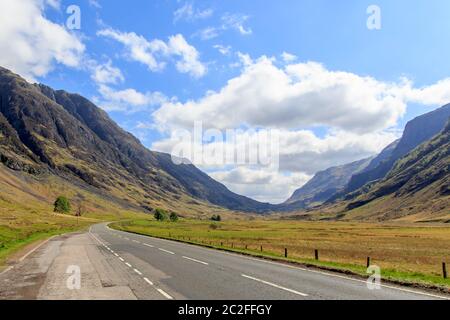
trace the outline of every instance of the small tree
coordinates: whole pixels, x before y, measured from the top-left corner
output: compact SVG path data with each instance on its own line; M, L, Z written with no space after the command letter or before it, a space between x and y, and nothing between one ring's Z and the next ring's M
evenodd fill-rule
M85 209L84 203L83 202L79 202L77 206L77 210L76 211L75 216L80 217L84 214L86 210Z
M155 210L154 218L158 221L163 221L167 219L167 215L165 211L166 210L160 209L159 208Z
M54 212L59 213L70 213L71 209L70 203L68 199L64 196L59 196L56 200L54 204Z
M177 214L178 213L172 212L171 211L170 217L170 221L173 222L177 222L179 218Z
M221 220L221 216L219 215L213 215L211 218L212 221L215 221L220 222Z

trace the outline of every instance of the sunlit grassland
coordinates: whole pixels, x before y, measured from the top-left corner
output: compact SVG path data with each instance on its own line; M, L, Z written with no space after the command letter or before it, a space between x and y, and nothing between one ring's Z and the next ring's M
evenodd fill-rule
M227 221L215 224L210 221L190 220L182 219L178 223L160 222L149 220L135 220L112 224L119 229L164 238L169 238L262 256L284 259L284 249L288 249L288 260L331 267L338 269L349 270L362 275L366 275L366 265L367 257L371 257L371 264L381 267L383 277L407 282L424 283L450 287L450 279L444 280L442 276L442 262L450 263L450 228L444 225L397 225L339 222L310 222L259 220ZM315 261L314 252L319 249L319 261Z

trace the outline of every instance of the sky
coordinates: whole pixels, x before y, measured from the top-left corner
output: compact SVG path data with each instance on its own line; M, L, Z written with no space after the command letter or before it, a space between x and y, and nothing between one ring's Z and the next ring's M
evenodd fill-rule
M375 155L400 136L406 122L417 116L450 102L449 52L450 48L450 2L446 0L349 0L343 1L321 0L241 1L127 0L0 0L0 64L31 81L83 95L105 110L119 125L139 138L144 145L153 150L175 154L186 158L234 191L260 201L281 203L318 171ZM274 146L269 161L223 161L223 150L233 150L238 154L257 152L267 145ZM196 140L194 134L200 125L204 135Z

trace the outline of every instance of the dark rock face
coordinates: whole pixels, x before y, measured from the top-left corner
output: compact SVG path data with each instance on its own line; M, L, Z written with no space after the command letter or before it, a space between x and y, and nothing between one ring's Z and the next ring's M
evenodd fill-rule
M437 134L443 129L450 114L450 103L436 110L418 117L411 121L407 124L403 135L401 139L388 147L369 165L367 169L358 174L354 175L351 179L346 189L346 193L350 193L362 187L366 184L383 178L393 167L396 161L424 142L430 139Z
M192 165L175 165L169 155L150 151L143 146L134 136L120 128L105 112L80 95L54 90L44 85L31 85L23 79L0 66L0 157L2 163L13 169L34 173L46 170L65 177L72 176L94 187L107 190L113 186L123 186L124 189L136 187L144 190L146 198L163 199L179 199L181 194L227 208L244 211L265 212L274 207L233 193L225 187Z
M346 186L353 174L365 169L372 160L372 157L341 166L330 168L318 173L307 183L301 188L295 191L289 200L284 204L301 208L307 208L312 205L316 204L320 204L326 201L335 194L340 191Z
M447 117L447 124L442 132L411 151L395 163L391 171L381 180L369 186L365 193L360 194L355 200L348 205L349 210L359 207L381 197L392 194L396 197L413 197L415 193L436 184L436 190L433 192L436 197L448 195L450 183L450 117Z

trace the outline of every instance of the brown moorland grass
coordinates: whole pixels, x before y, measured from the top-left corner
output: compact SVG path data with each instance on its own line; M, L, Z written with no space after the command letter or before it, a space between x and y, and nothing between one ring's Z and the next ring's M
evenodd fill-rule
M450 280L442 279L442 262L450 263L450 227L445 225L382 224L368 223L333 222L315 222L256 220L229 221L214 223L210 221L188 220L183 219L177 223L161 222L150 220L135 220L112 224L118 229L165 238L169 238L221 248L231 249L257 255L282 258L287 247L289 259L295 261L333 267L353 271L360 274L365 274L367 257L371 257L372 264L381 267L384 278L400 280L408 282L433 284L450 288ZM314 262L314 249L319 250L320 262ZM262 245L264 252L259 251Z

